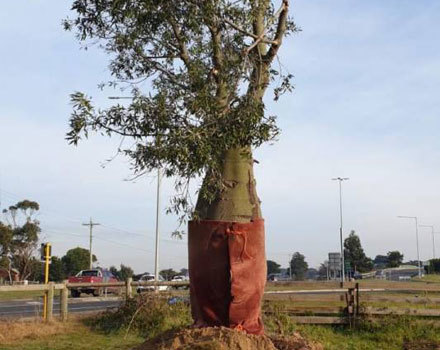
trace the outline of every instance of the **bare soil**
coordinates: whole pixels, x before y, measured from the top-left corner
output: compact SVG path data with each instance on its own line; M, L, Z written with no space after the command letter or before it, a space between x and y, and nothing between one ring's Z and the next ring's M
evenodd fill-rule
M323 350L322 346L308 342L297 333L289 337L279 338L270 338L266 336L258 336L246 334L246 333L222 327L212 327L214 328L191 329L187 329L176 332L168 332L135 348L134 350L251 350Z

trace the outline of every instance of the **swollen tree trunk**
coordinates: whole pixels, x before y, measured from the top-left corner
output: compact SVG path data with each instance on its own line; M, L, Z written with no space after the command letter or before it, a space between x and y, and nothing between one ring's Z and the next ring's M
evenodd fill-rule
M200 197L197 206L199 220L189 222L189 268L191 288L191 299L192 313L196 326L224 326L241 329L254 334L263 334L260 306L266 279L266 261L264 247L264 222L261 217L260 202L256 192L256 185L253 173L253 159L249 149L232 149L225 153L221 171L222 190L215 200L208 203Z
M202 220L215 220L239 222L249 222L255 219L261 218L260 201L256 192L256 184L253 172L253 163L254 163L250 149L233 149L225 152L221 173L222 181L224 188L220 194L213 202L209 203L199 197L196 210Z

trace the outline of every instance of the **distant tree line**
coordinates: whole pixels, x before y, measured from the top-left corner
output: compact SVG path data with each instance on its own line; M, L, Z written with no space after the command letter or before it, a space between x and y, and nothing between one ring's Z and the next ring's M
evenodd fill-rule
M403 262L404 256L402 253L396 250L390 251L385 255L378 255L373 259L366 255L361 243L360 238L353 229L344 241L344 255L346 272L348 276L358 273L364 273L379 269L400 267L403 264L418 266L418 261ZM309 268L304 256L300 252L295 252L291 258L287 269L282 269L280 264L272 260L267 260L267 276L279 274L283 271L285 277L291 277L295 280L302 280L313 277L323 279L327 278L328 268L328 260L321 264L318 270ZM426 273L440 273L440 259L431 259L430 264L426 269Z

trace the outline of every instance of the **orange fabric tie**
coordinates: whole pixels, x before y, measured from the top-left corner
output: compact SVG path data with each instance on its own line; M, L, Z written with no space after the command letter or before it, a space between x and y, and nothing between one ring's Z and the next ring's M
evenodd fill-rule
M243 247L243 249L240 255L240 259L243 261L244 254L248 259L252 259L252 256L249 255L246 249L247 245L247 232L236 230L235 231L233 227L230 227L225 230L226 235L231 236L229 235L234 235L243 237L244 242Z

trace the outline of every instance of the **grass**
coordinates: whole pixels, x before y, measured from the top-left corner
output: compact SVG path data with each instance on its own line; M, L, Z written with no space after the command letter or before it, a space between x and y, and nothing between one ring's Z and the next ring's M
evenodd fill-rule
M80 319L76 319L64 324L56 322L50 324L46 324L38 322L17 322L4 324L0 324L0 334L7 335L0 339L0 350L74 350L87 350L92 348L95 350L126 350L131 349L135 346L142 343L144 339L138 335L130 334L125 338L123 332L116 332L112 334L106 334L94 331L89 327ZM2 332L7 326L7 332Z
M72 319L67 323L54 322L50 324L38 322L10 322L0 323L0 350L82 350L91 349L91 343L94 350L128 350L141 343L146 339L154 337L171 329L187 328L191 323L189 306L182 302L171 306L163 300L145 297L136 299L125 305L115 312L106 312L93 317ZM406 317L387 317L371 320L363 320L357 329L352 330L347 327L337 326L322 326L302 325L294 324L285 312L288 303L277 302L270 304L266 304L265 309L273 312L264 318L267 333L287 336L297 331L308 339L323 344L325 350L374 350L378 349L395 350L401 350L405 341L431 341L440 342L440 322Z
M109 311L85 318L76 318L66 323L55 322L48 324L40 322L8 322L0 323L0 350L67 350L71 349L118 350L130 349L148 339L173 329L179 329L191 325L189 306L183 302L178 302L173 305L169 305L165 298L158 299L151 295L142 295L121 306L117 311Z
M18 291L14 292L0 292L0 301L10 300L21 299L37 299L41 297L43 297L44 293L43 291ZM59 296L60 291L59 290L55 290L55 296Z
M440 284L440 274L431 274L423 276L421 280L425 282L439 282Z
M307 339L322 344L325 350L401 350L406 341L418 343L428 341L440 343L440 322L436 321L419 319L402 316L389 316L372 320L363 320L356 329L351 329L347 326L329 326L299 325L292 322L288 315L283 312L286 307L281 304L275 304L270 306L272 313L264 318L267 333L288 335L295 331L297 331ZM420 349L417 345L414 349Z
M296 328L303 336L310 340L316 341L322 344L326 350L376 350L380 349L393 350L401 350L406 341L415 342L432 341L438 343L440 342L440 325L431 321L416 320L403 317L393 318L388 317L364 326L356 330L351 330L346 327L341 327L302 325L297 325Z

